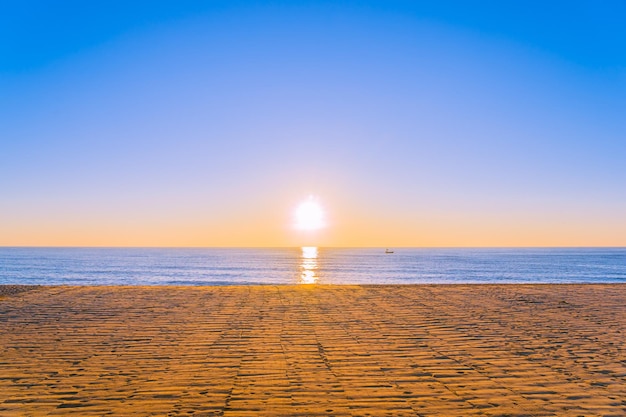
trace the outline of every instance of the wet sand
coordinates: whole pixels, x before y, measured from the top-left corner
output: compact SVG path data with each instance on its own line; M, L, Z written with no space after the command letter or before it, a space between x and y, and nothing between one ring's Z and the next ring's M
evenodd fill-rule
M205 287L42 287L25 291L0 291L0 416L60 415L295 416L335 415L340 416L626 416L626 285L610 285L293 286Z

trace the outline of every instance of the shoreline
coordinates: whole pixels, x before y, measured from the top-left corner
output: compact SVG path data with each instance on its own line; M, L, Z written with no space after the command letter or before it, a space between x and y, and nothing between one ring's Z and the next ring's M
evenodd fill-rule
M0 290L9 295L37 289L61 287L90 288L88 287L101 288L198 288L268 287L315 287L320 288L363 287L425 287L429 286L436 287L483 286L523 287L528 286L617 286L626 285L626 282L601 281L599 282L505 282L501 283L463 282L429 283L408 283L404 284L392 283L316 283L309 284L301 283L259 283L243 284L239 283L229 284L217 284L213 283L192 285L188 284L126 284L122 285L118 284L0 284Z
M0 415L193 415L200 416L291 415L395 415L514 415L623 415L626 411L626 285L615 283L555 284L532 284L271 285L215 286L41 286L0 297Z

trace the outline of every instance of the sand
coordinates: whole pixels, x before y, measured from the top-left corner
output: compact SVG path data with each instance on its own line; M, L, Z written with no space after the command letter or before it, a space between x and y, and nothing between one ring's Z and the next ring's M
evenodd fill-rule
M626 408L626 285L299 286L195 287L41 287L22 292L0 292L0 416L108 415L257 416L472 416L625 416Z

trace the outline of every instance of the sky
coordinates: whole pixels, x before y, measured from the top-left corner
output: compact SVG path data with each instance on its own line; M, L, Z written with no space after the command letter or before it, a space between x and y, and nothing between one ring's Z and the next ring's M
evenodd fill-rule
M231 246L260 247L313 245L342 247L626 246L626 1L155 1L4 1L0 2L0 246ZM322 206L325 228L303 231L293 225L298 205L312 198Z

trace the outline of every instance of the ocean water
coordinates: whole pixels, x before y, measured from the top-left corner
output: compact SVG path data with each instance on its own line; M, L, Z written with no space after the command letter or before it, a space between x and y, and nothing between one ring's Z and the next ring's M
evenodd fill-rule
M389 255L384 249L294 248L275 249L193 248L22 248L0 247L0 284L83 285L225 285L248 284L403 284L438 283L626 283L626 248L599 248L449 249L396 249Z

